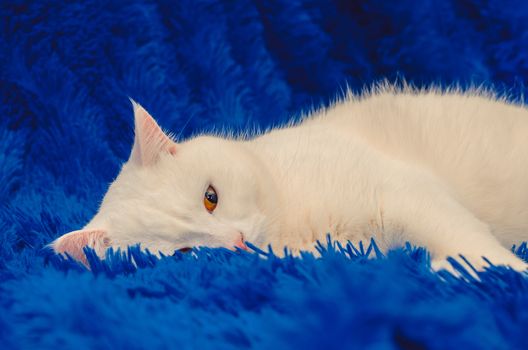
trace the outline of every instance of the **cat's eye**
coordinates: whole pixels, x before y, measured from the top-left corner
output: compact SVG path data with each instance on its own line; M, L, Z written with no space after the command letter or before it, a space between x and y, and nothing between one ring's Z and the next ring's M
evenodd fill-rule
M204 195L204 200L203 198L205 208L211 213L215 210L216 207L218 202L218 198L217 194L215 190L212 186L209 186L206 191Z

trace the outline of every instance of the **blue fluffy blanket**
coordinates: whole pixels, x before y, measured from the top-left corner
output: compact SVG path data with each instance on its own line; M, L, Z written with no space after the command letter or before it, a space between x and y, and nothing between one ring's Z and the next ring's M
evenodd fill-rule
M522 96L528 76L528 7L525 1L432 0L368 1L284 0L254 1L172 0L116 1L71 2L47 1L1 1L0 8L0 342L2 348L205 348L305 349L353 347L379 349L526 348L528 324L528 278L503 268L494 268L480 276L480 280L461 280L428 272L426 252L408 246L381 257L372 246L336 248L323 241L321 259L309 255L280 259L267 251L250 254L204 249L196 253L157 258L133 249L125 256L116 253L103 263L91 257L93 271L87 271L72 262L45 254L41 248L59 235L82 226L93 215L106 188L128 156L133 139L132 112L127 95L142 103L164 127L186 137L198 131L221 128L233 130L273 125L332 99L348 86L356 92L378 79L405 79L419 86L428 84L491 85L515 99ZM527 255L523 246L517 253Z

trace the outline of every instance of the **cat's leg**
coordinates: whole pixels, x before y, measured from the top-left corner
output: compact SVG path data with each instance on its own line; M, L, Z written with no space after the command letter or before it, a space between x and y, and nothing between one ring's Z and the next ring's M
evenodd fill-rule
M491 232L487 224L479 220L468 210L463 206L439 183L430 179L425 180L421 178L414 182L407 181L385 192L382 196L382 209L385 214L385 225L388 230L393 229L397 232L400 239L428 248L432 256L432 269L450 268L450 264L446 261L447 257L452 257L460 261L459 255L463 255L477 270L482 270L489 265L482 257L486 257L493 265L507 265L518 271L524 271L528 268L528 264L517 257L500 243Z

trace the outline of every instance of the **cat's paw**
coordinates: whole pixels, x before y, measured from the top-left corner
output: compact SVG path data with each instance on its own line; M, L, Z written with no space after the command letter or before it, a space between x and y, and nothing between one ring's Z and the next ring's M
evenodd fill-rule
M446 271L452 274L453 275L458 276L459 272L453 268L453 266L448 260L444 259L440 259L436 260L431 261L431 269L435 272Z
M493 266L506 266L516 271L528 274L528 264L512 254L502 259L485 259L482 257L466 256L463 259L460 255L456 258L452 257L451 262L446 259L439 259L431 261L431 267L433 271L438 272L444 270L458 277L463 277L468 274L474 278L479 280L478 272L482 272ZM460 269L455 268L454 266L459 265L468 273L466 274Z
M449 259L443 259L433 260L431 263L431 268L434 272L447 271L452 275L459 278L464 278L470 276L474 279L479 280L478 273L484 271L490 265L482 263L478 263L475 261L470 261L467 259L463 259L460 257L456 258L452 257Z

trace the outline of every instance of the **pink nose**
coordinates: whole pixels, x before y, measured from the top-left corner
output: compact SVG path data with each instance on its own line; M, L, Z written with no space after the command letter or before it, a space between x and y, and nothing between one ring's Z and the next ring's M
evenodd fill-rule
M240 237L235 241L234 246L246 251L248 250L248 248L245 243L244 240L243 236L244 235L240 234Z

